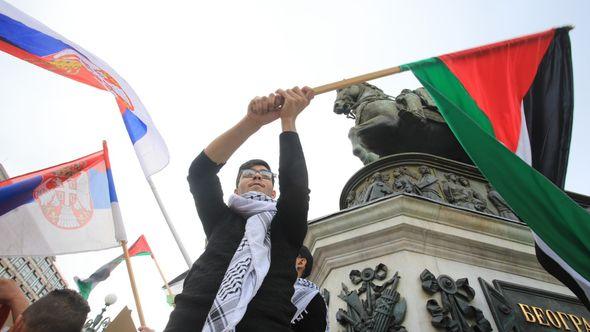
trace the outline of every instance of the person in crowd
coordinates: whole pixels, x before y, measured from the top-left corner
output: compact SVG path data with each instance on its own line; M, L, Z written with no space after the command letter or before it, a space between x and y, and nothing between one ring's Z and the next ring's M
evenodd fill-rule
M312 282L306 279L311 273L313 266L313 257L307 246L302 246L297 257L295 266L298 277L294 286L295 291L292 300L297 309L295 314L292 319L291 324L293 331L300 332L320 332L329 331L327 317L327 307L325 302L320 293L319 287Z
M90 309L86 300L75 291L68 289L57 289L50 292L33 303L29 305L28 301L18 286L13 280L5 279L0 279L0 305L4 306L10 309L14 323L8 331L13 332L46 332L50 331L71 332L80 332L85 322Z
M194 160L189 169L188 181L207 240L206 250L193 265L185 279L182 293L176 296L174 309L171 314L165 332L191 331L291 331L290 322L295 312L295 308L291 301L296 274L293 265L307 231L307 218L309 199L308 179L305 159L296 128L296 119L308 105L313 97L313 90L307 87L302 89L296 88L278 91L265 97L256 97L250 102L246 114L237 124L210 143ZM281 195L277 201L274 187L275 177L268 163L259 159L247 161L239 167L234 193L230 196L227 206L223 200L223 194L217 173L235 151L252 135L264 126L280 118L282 129L279 139L280 149L278 182Z

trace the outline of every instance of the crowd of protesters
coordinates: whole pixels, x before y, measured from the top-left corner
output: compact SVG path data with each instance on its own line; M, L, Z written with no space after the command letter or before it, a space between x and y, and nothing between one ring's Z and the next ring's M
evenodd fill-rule
M314 97L312 88L296 88L278 91L267 96L254 98L250 103L244 116L240 121L213 141L195 158L189 169L188 181L207 240L206 249L193 265L184 282L183 291L175 297L175 305L166 327L165 332L196 331L220 332L225 331L327 331L326 306L316 285L305 279L311 271L313 258L303 242L307 232L307 217L309 202L307 167L296 126L296 119ZM0 281L0 325L11 315L13 321L10 328L4 327L0 332L40 332L45 331L78 332L82 330L90 310L87 301L77 292L67 289L53 290L30 305L15 281L4 279ZM226 204L217 174L230 157L247 139L261 128L279 119L283 130L279 137L280 150L278 179L267 162L260 159L248 160L238 169L235 189ZM141 326L138 331L153 332L149 327ZM275 180L282 195L276 197Z

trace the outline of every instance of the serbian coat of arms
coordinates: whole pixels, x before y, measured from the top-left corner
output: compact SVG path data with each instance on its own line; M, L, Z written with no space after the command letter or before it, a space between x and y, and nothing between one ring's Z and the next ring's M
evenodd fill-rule
M33 195L35 200L39 205L45 218L52 224L57 227L63 229L77 229L85 226L91 219L93 215L93 208L90 190L90 183L88 175L85 171L81 171L85 168L85 162L70 165L44 176L41 184L34 190Z

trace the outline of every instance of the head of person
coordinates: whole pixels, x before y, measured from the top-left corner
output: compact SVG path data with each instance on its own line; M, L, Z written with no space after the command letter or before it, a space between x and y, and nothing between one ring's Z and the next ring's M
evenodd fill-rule
M49 331L72 332L80 332L85 322L90 309L86 300L79 294L73 290L65 289L59 289L51 292L41 298L29 306L22 314L18 316L10 332L36 332Z
M302 246L296 259L295 266L297 272L298 278L307 278L311 273L313 266L313 257L310 251L306 246Z
M241 165L238 171L234 193L240 195L252 191L261 192L275 199L276 194L274 187L274 176L268 163L260 159L252 159Z
M445 177L450 181L456 183L457 181L457 176L455 174L451 173L447 173L446 175L445 173Z
M469 180L463 177L460 177L458 180L460 184L466 187L470 185L469 182Z
M430 169L426 166L422 166L424 165L420 166L418 170L419 170L420 174L424 175L429 174L431 173Z

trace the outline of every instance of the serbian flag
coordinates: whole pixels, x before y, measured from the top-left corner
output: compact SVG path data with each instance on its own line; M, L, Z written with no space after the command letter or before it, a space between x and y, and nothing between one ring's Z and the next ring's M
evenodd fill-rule
M122 222L108 157L106 142L103 150L70 162L13 178L0 182L0 256L49 256L105 249L118 246L119 242L126 239L124 227Z
M98 283L107 279L115 268L124 260L124 256L121 255L101 267L87 278L83 280L77 277L73 277L79 289L79 293L86 299L88 299L90 292L95 288ZM152 255L151 250L143 234L136 241L128 250L130 257Z
M573 82L570 43L568 34L569 28L559 28L544 32L408 64L401 68L411 70L433 97L441 113L464 149L480 170L516 213L533 231L539 261L544 268L571 289L589 309L590 302L590 214L579 206L562 191L565 176L571 133L573 110Z
M26 61L69 78L112 93L120 110L125 126L132 142L146 178L156 173L165 167L169 160L168 150L163 140L142 103L131 87L111 68L103 61L7 3L0 0L0 50Z

